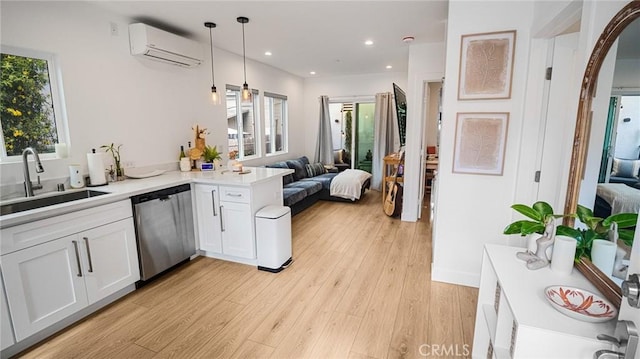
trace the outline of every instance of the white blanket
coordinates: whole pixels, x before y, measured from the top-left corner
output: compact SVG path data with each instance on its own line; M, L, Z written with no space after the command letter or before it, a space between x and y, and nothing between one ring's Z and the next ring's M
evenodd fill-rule
M348 169L335 176L331 183L330 190L331 197L332 196L348 199L354 201L360 198L362 186L372 175L370 173L357 169Z
M602 183L597 185L597 195L604 199L612 208L611 214L623 213L638 213L640 210L640 190L631 187L621 183Z

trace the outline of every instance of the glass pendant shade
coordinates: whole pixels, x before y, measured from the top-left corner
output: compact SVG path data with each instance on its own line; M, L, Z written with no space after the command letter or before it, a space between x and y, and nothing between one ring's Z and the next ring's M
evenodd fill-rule
M221 98L215 86L212 86L211 91L211 96L212 102L214 105L218 105L221 104Z
M241 101L245 103L249 103L252 102L252 95L251 91L246 83L244 83L243 86L241 93Z
M243 51L243 64L244 82L241 93L241 102L248 103L252 102L252 95L251 91L248 86L246 79L246 59L245 38L244 25L250 21L247 17L237 17L237 21L242 24L242 29Z

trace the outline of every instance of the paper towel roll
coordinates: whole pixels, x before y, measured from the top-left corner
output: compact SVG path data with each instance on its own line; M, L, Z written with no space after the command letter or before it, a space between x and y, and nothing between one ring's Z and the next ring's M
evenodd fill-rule
M551 270L559 274L567 275L572 273L574 260L577 244L577 240L568 236L556 235L553 247L553 251L551 265Z
M612 275L615 259L617 248L616 244L608 240L598 239L593 241L592 247L591 251L592 263L597 267L605 274L609 276Z
M102 153L88 153L87 156L88 165L90 180L91 185L93 186L106 184L105 169Z

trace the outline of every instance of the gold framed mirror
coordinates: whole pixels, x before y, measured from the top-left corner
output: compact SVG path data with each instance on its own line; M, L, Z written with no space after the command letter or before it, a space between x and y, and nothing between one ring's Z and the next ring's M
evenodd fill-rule
M629 3L612 18L596 42L590 57L582 80L573 145L564 213L576 213L582 179L584 174L589 140L593 98L596 90L598 77L603 63L612 46L626 27L640 16L640 1L636 0ZM609 300L619 308L622 296L620 287L586 258L582 258L576 265L579 271ZM574 218L565 217L564 224L572 227L574 223Z

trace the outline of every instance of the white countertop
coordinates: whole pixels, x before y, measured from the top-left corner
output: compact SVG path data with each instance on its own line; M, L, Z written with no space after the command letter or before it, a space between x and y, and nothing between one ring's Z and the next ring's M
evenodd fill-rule
M104 195L49 206L21 212L0 216L0 229L54 216L118 201L137 195L187 183L202 183L235 186L249 186L278 177L293 173L292 169L285 169L258 167L244 167L251 173L243 174L228 171L184 172L175 171L167 172L157 176L141 179L127 179L123 181L112 182L105 186L87 187L76 190L69 190L64 192L91 190L109 193ZM37 195L35 198L58 194L62 192L56 192ZM15 200L1 202L0 204L17 202Z

